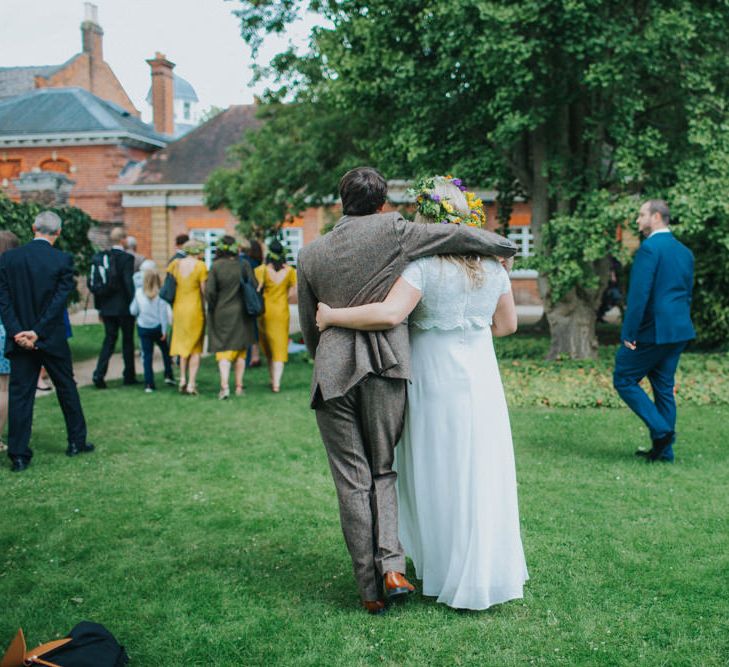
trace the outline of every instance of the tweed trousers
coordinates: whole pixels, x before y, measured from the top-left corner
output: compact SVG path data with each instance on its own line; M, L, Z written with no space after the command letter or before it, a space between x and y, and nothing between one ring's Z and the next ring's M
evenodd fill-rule
M374 600L382 597L382 575L388 571L405 572L405 556L398 537L398 513L396 489L396 473L392 468L394 460L394 449L403 427L406 398L406 381L370 375L343 396L318 402L315 409L319 428L326 450L339 501L340 519L345 541L353 563L355 577L363 600Z

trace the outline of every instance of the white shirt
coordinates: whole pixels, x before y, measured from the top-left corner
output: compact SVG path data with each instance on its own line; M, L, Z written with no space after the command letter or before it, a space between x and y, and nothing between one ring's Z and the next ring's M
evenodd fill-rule
M671 233L671 230L668 228L664 228L652 231L648 238L656 234L665 233Z

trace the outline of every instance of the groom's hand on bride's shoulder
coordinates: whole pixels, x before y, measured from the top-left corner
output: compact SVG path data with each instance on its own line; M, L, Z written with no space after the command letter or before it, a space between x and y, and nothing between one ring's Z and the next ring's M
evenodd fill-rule
M321 332L328 328L329 324L328 317L332 309L327 305L319 301L317 307L316 320L316 324L319 331Z

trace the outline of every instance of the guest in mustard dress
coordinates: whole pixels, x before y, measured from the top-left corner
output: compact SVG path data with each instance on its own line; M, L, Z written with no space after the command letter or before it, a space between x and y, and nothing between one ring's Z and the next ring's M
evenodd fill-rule
M173 275L177 284L173 309L173 327L170 354L180 356L180 368L179 391L191 395L197 395L196 378L199 368L203 344L205 324L204 305L204 296L208 271L206 265L199 258L206 248L200 241L190 240L183 245L186 256L172 261L168 267L168 272Z
M265 264L255 268L255 276L263 292L265 307L264 315L259 320L259 340L263 353L267 358L272 391L278 394L285 363L288 359L289 321L289 303L296 303L296 271L286 264L285 250L279 241L275 240L269 246Z

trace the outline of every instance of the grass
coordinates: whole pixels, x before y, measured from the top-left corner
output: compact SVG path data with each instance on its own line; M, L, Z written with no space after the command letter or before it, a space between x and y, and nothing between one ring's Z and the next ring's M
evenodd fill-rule
M73 358L75 362L79 362L84 361L98 357L104 337L104 330L102 324L87 324L85 325L76 325L72 327L73 335L69 340ZM117 343L117 352L121 349L120 339ZM121 332L118 337L121 339Z
M380 618L360 612L349 560L339 528L334 490L312 412L307 407L310 366L297 360L288 365L281 395L270 394L264 370L249 371L247 397L218 402L214 365L206 359L200 381L202 395L192 399L164 389L151 396L114 382L106 393L83 387L81 394L97 453L66 459L61 413L53 400L37 401L34 435L35 462L25 474L4 476L4 517L0 529L0 642L7 642L21 625L31 645L63 635L82 618L103 623L126 645L135 665L625 665L726 665L729 654L729 456L724 443L729 407L686 405L680 409L677 464L648 466L631 456L636 445L645 444L645 429L627 409L512 408L511 414L517 460L523 537L531 576L524 598L480 613L454 611L419 595Z

